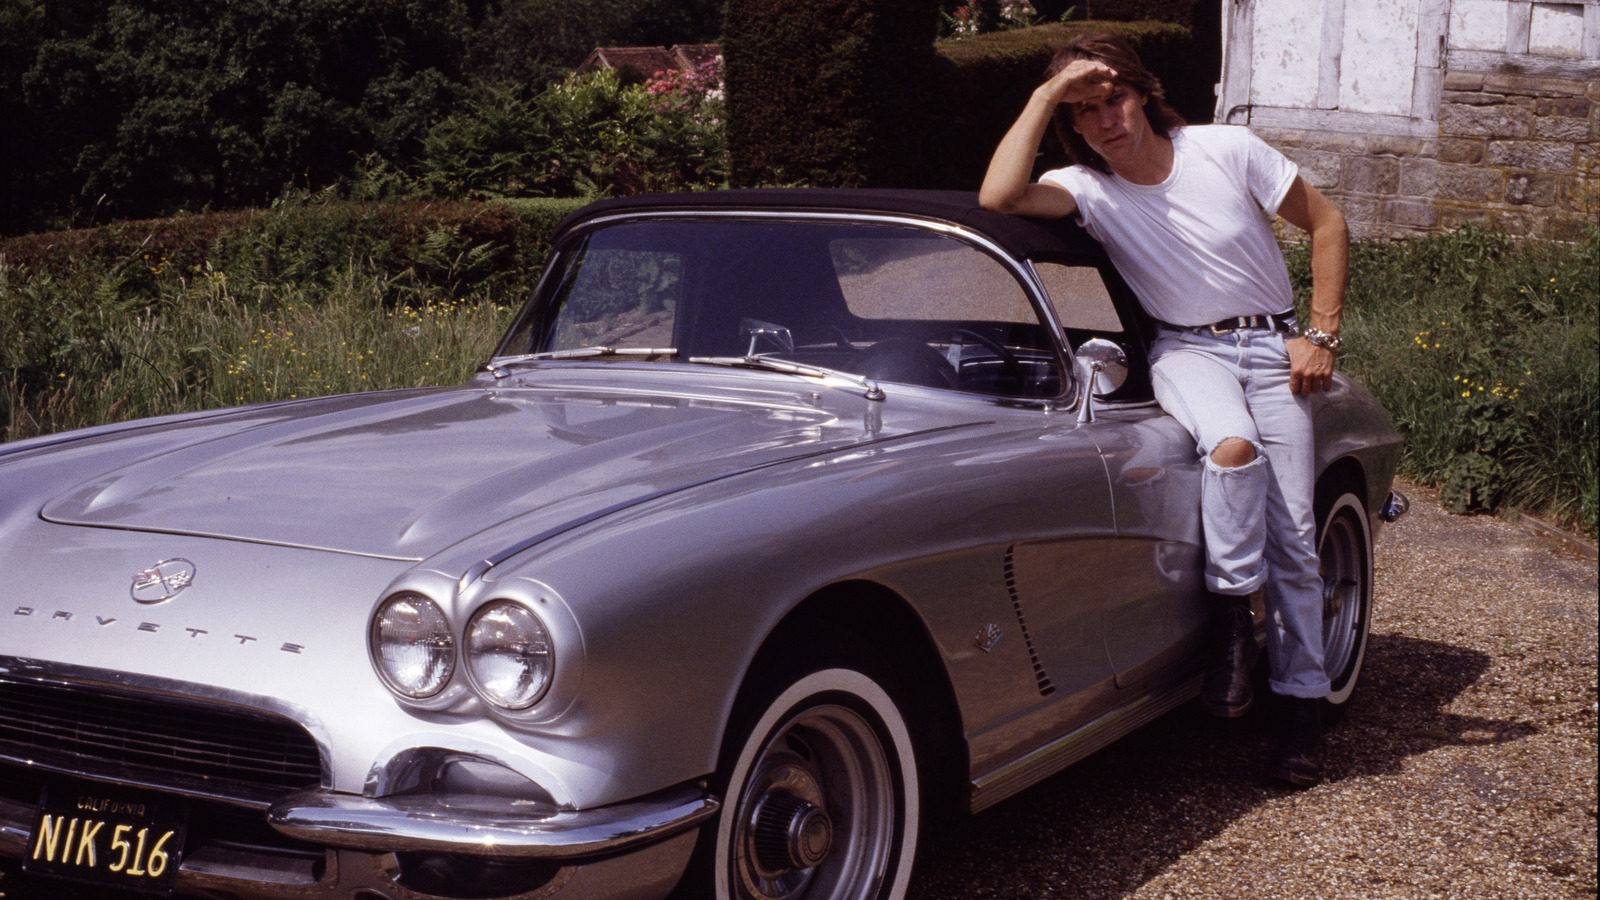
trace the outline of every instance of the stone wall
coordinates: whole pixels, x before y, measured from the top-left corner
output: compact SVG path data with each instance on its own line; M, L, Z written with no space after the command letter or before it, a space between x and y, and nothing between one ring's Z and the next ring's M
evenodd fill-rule
M1437 138L1254 126L1254 130L1297 162L1308 182L1337 202L1358 237L1393 237L1451 229L1468 222L1501 226L1513 234L1574 241L1600 214L1600 84L1543 77L1447 72L1439 111Z
M1233 5L1227 47L1233 61L1219 92L1219 120L1245 124L1297 162L1307 180L1339 204L1357 237L1400 237L1451 229L1466 223L1495 224L1514 234L1573 241L1600 215L1600 0L1533 2L1521 0L1419 0L1418 13L1384 25L1386 30L1412 35L1397 42L1372 39L1364 0L1247 0ZM1290 12L1321 15L1322 29L1291 30L1282 23ZM1318 59L1321 70L1313 103L1308 65ZM1409 80L1410 91L1386 90L1385 79ZM1416 47L1415 57L1396 56L1394 47ZM1285 66L1284 72L1262 71L1269 66Z

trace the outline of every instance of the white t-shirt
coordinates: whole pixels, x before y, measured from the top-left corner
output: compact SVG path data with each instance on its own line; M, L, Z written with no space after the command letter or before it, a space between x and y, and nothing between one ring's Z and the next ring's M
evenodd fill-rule
M1104 245L1111 260L1151 316L1176 325L1200 326L1234 316L1283 313L1293 308L1293 295L1283 259L1270 222L1298 174L1295 164L1240 125L1183 126L1172 133L1175 153L1172 172L1162 184L1143 186L1080 165L1046 172L1040 180L1066 188L1077 200L1077 216L1087 231Z

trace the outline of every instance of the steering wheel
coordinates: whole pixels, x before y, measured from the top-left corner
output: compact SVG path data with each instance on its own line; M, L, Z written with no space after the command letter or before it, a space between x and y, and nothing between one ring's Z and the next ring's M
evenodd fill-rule
M880 341L857 353L851 361L850 370L872 379L951 389L958 388L958 376L955 368L944 356L921 340L910 336L897 336Z
M1024 373L1020 362L1014 354L1000 342L975 330L964 328L954 329L953 335L957 337L967 337L994 353L1001 362L1001 373L1016 380L1020 386L1024 380Z

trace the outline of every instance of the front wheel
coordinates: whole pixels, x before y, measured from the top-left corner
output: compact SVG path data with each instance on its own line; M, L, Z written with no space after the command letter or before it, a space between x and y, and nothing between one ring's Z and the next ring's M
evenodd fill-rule
M874 678L854 668L825 668L800 677L753 708L760 713L744 733L728 773L727 798L716 829L712 875L715 900L902 900L906 893L917 842L920 799L915 753L907 722L889 691Z
M1336 716L1343 711L1356 687L1367 647L1371 616L1373 580L1371 536L1363 503L1354 493L1343 493L1336 497L1323 514L1318 546L1323 584L1323 624L1325 669L1330 674L1331 686L1327 701L1330 711Z

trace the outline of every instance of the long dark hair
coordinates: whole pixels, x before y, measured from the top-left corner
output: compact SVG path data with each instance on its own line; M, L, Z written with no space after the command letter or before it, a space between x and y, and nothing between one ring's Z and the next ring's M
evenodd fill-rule
M1170 137L1173 130L1187 124L1182 116L1166 102L1164 90L1158 78L1146 68L1131 45L1122 37L1107 33L1094 33L1078 37L1057 51L1046 70L1046 79L1053 77L1076 60L1085 59L1102 62L1117 71L1116 83L1132 88L1145 96L1144 110L1154 132L1162 137ZM1073 127L1070 104L1061 104L1055 112L1053 119L1055 130L1073 162L1084 165L1106 174L1111 174L1110 166Z

